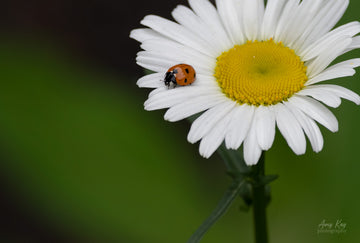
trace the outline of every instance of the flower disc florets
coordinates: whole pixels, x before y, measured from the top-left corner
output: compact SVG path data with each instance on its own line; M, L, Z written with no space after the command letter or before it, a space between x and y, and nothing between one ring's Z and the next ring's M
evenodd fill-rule
M253 42L249 41L245 44L241 45L236 45L231 49L221 54L217 59L217 64L215 70L215 76L223 92L231 99L241 104L257 105L273 105L286 100L294 94L301 90L307 80L306 71L306 67L299 57L294 51L285 46L281 43L276 43L272 40L260 42L257 41Z

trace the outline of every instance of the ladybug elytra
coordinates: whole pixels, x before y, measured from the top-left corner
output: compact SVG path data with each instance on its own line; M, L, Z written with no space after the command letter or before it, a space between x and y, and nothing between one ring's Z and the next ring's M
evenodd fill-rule
M174 66L173 66L166 72L164 81L165 85L169 87L171 83L173 83L175 87L177 85L184 86L192 84L195 81L196 77L196 73L193 67L187 64L178 64Z

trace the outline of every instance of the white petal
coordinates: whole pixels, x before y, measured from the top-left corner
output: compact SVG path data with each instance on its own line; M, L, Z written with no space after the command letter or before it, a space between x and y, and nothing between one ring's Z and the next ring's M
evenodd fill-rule
M327 50L328 46L337 41L337 40L342 38L342 36L348 36L352 37L360 32L360 23L356 21L355 21L339 27L328 33L313 43L304 50L299 52L299 56L301 57L302 61L306 61L311 59L319 55L323 52Z
M329 80L342 77L353 76L355 73L354 67L355 68L360 66L360 58L356 58L358 59L353 59L339 63L328 68L319 74L308 80L305 85L309 85L321 82L327 80Z
M186 28L190 32L192 36L202 40L205 44L205 41L210 49L216 50L216 53L221 53L221 50L225 47L222 40L224 39L220 38L221 34L215 32L214 27L207 25L209 24L202 20L190 9L184 6L180 5L173 10L172 15L176 21Z
M291 43L287 44L298 53L299 49L303 47L303 43L306 39L308 35L315 26L314 20L323 7L325 1L321 0L304 0L300 3L299 10L298 19L293 20L293 26L291 31L292 33L291 37L292 37Z
M210 130L208 134L203 137L200 143L199 150L200 153L203 157L208 158L214 153L224 140L226 130L230 120L231 120L233 113L233 109L224 117Z
M242 29L240 19L234 0L216 0L216 3L217 7L220 17L228 35L231 40L233 45L245 42L245 40Z
M351 38L347 37L345 37L345 38L332 43L328 43L328 50L323 52L308 65L307 74L309 78L312 78L323 71L326 67L346 49L351 43Z
M304 133L299 123L294 116L289 110L286 106L279 102L274 108L276 114L276 118L277 126L287 142L289 146L294 152L295 154L300 155L305 153L306 149L306 142L305 138Z
M172 107L168 109L164 116L164 119L173 122L178 121L191 116L198 113L206 110L219 104L225 100L223 99L226 99L223 94L213 94L215 95L200 96L192 98Z
M341 103L341 99L336 95L330 92L325 91L321 89L317 89L311 88L314 86L309 86L302 90L297 93L297 95L306 96L310 96L317 100L318 100L330 107L337 108Z
M349 0L330 0L329 3L330 7L326 12L325 16L321 17L321 21L317 24L313 31L313 33L315 33L313 38L317 38L332 29L335 25L340 19L343 15L349 4Z
M215 38L219 40L220 47L225 50L231 48L232 44L229 39L227 34L224 30L224 28L217 10L216 9L208 0L189 0L189 3L191 7L195 12L204 22L205 23L207 23L207 30L211 35L213 39Z
M216 53L207 42L193 35L191 31L185 28L185 27L161 17L153 15L147 15L140 23L151 28L165 36L182 44L193 48L204 54L212 57L216 57Z
M211 68L212 64L208 65L205 63L200 61L196 62L196 57L192 58L191 55L185 56L185 52L178 55L175 53L179 51L173 51L173 55L171 55L171 52L158 52L153 50L151 51L142 51L138 52L136 60L138 64L144 67L153 71L165 73L169 68L177 64L181 63L185 63L193 66L197 74L201 74L210 76L215 72Z
M279 19L282 11L286 2L286 0L268 0L265 11L263 20L262 29L262 40L267 40L274 37L274 36Z
M153 90L149 93L148 98L149 98L157 94L165 92L170 89L164 85L161 87L159 87Z
M148 99L144 104L146 110L154 110L166 108L170 107L183 102L193 97L215 94L219 93L218 89L204 87L188 86L183 87L169 88L163 88L156 92L151 92Z
M264 1L262 0L243 0L242 8L243 20L243 28L248 40L257 40L260 35L262 21L264 13Z
M331 70L337 68L355 68L360 66L360 58L354 58L356 59L352 59L341 62L334 65L328 68L327 70Z
M323 105L317 101L311 98L302 96L293 95L288 101L290 103L302 111L310 117L318 122L333 132L337 132L338 130L338 122L335 116Z
M305 48L312 43L317 40L326 33L334 27L344 13L348 5L349 0L329 0L325 3L323 2L318 12L314 17L305 30L304 30L302 35L298 38L297 43L302 45Z
M242 105L237 105L235 108L235 112L229 124L228 130L225 137L226 147L229 149L233 149L235 150L239 148L244 140L247 134L253 119L253 115L255 110L254 106L250 106L246 104Z
M324 142L323 137L319 128L317 124L310 118L301 111L294 106L288 102L284 102L284 103L291 111L297 120L307 136L308 137L312 147L315 152L319 152L322 150Z
M360 36L357 36L352 38L352 42L342 54L346 53L355 49L356 49L360 48Z
M226 101L210 109L205 112L198 118L193 122L187 138L190 143L194 143L198 141L206 135L224 116L226 116L235 105L235 102L231 101Z
M163 73L153 73L145 76L144 76L138 80L136 84L140 87L145 88L157 88L163 86L164 86L164 81L163 83L164 75Z
M157 32L151 29L147 28L141 28L139 29L135 29L130 32L130 38L132 38L140 42L151 39L164 39L171 40L169 39Z
M257 138L258 143L262 150L269 150L272 145L274 140L275 134L275 115L271 107L261 106L259 106L259 107L255 109L255 114L254 119L255 127Z
M216 9L208 0L189 0L189 4L194 11L204 22L208 22L209 24L214 26L217 28L222 28L221 20L220 19Z
M360 105L360 99L359 95L350 90L343 87L336 85L328 84L325 84L321 85L315 85L308 87L314 90L318 90L321 92L329 92L337 96L348 100L353 102L358 105Z
M220 92L220 88L216 79L213 75L213 74L208 75L204 75L200 73L196 73L196 78L194 82L194 83L191 84L191 86L200 86L213 87L219 90L219 93L223 94L224 93Z
M174 49L178 51L166 52L166 48L164 45L164 51L142 51L138 52L136 58L137 64L147 69L157 72L164 73L164 75L169 68L177 64L181 63L185 63L193 66L197 74L198 75L213 76L214 71L213 67L215 66L215 59L209 59L203 61L195 59L199 57L193 50L193 53L186 56L186 52L182 52L176 49Z
M147 40L142 43L141 48L148 52L158 56L160 59L161 57L172 60L178 63L185 63L196 67L197 73L201 72L213 73L214 67L215 69L216 60L205 55L193 49L176 42L169 40L156 39L158 40Z
M137 53L136 62L138 65L152 71L166 74L165 73L169 68L170 67L177 63L177 62L169 58L167 58L159 54L152 53L147 51L141 51Z
M197 35L201 37L204 34L206 34L204 28L204 24L198 16L190 9L189 8L182 5L178 5L171 13L174 19L179 23L187 28L191 31L193 26L196 30L200 32L195 33L194 31L193 35Z
M314 15L317 11L317 10L321 5L323 0L304 0L290 12L290 15L287 21L287 25L283 32L282 38L283 42L289 47L293 49L298 53L298 49L296 43L298 39L313 19Z
M253 123L252 123L249 131L245 139L243 149L244 153L244 157L245 163L249 166L256 165L261 155L262 151L258 143L257 139L255 126L257 126Z
M299 0L288 0L283 10L277 25L274 37L274 40L277 42L283 41L284 35L286 34L286 30L294 15L294 11L295 13L297 9L299 4Z

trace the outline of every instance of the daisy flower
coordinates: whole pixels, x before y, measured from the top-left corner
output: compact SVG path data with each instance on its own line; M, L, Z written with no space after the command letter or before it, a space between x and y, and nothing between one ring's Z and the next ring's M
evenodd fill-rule
M137 83L139 87L154 88L144 105L146 110L168 109L165 114L165 119L172 122L178 121L199 113L202 114L192 123L187 140L192 143L200 142L199 153L206 158L210 157L224 141L227 149L237 149L243 144L244 158L246 163L251 166L257 163L262 152L269 149L273 143L277 126L290 148L298 155L304 154L306 150L306 136L315 152L322 150L324 141L318 123L333 132L338 131L338 120L326 106L339 107L342 97L360 105L360 96L341 86L330 84L318 84L324 81L354 75L356 67L360 66L360 59L353 59L330 65L338 56L360 47L360 37L355 37L360 31L360 23L355 21L333 29L335 25L343 15L349 4L349 0L268 0L265 7L264 0L217 0L215 6L207 0L189 0L190 8L179 4L172 12L174 22L158 16L148 15L140 23L148 28L134 29L129 36L140 42L142 50L137 55L137 64L154 72L139 79ZM196 81L191 85L173 88L169 88L164 85L164 76L169 67L182 63L193 66L197 74Z

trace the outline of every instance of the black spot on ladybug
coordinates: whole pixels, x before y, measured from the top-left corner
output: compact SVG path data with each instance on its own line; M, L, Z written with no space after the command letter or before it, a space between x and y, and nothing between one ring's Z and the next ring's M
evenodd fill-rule
M194 79L196 77L196 73L194 73Z
M185 79L184 82L187 83L187 79Z
M187 68L185 69L186 73L189 73L189 70Z

